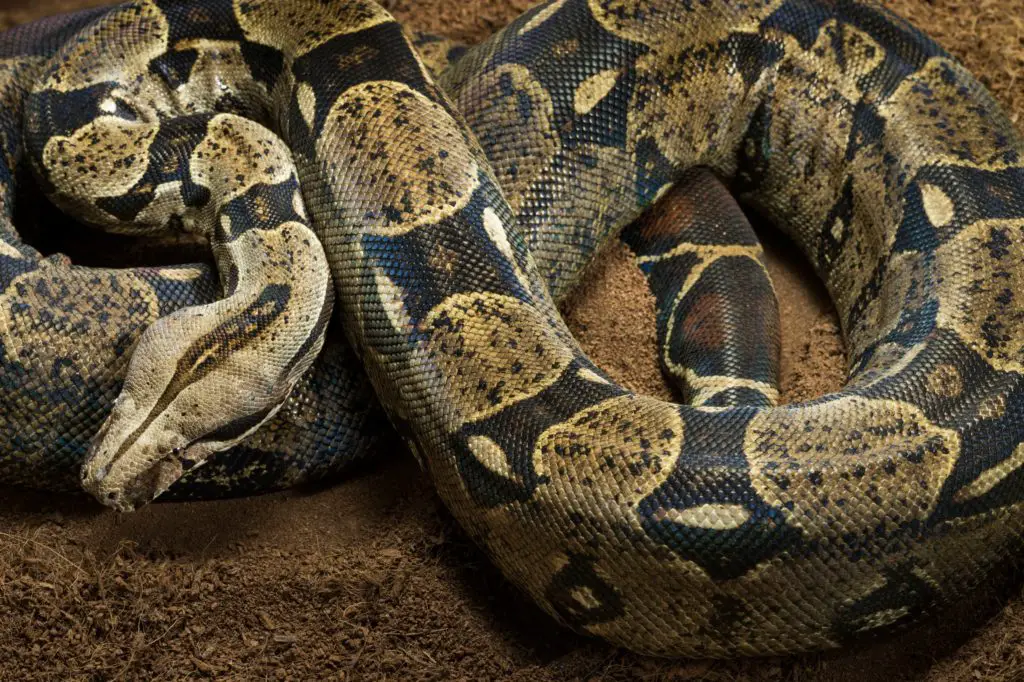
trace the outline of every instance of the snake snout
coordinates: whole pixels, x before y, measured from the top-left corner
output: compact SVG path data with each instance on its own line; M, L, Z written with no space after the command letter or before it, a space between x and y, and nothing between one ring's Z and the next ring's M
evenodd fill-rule
M131 511L150 502L172 485L187 469L195 465L194 454L184 448L169 444L160 438L148 437L126 438L120 437L121 428L104 428L96 437L80 472L83 489L103 504L120 511Z
M140 469L129 463L92 463L90 459L82 466L81 479L84 490L92 495L101 503L122 512L132 511L148 503L160 495L181 476L185 468L177 448L156 461Z
M125 498L122 487L116 483L117 476L110 476L111 467L109 463L93 466L87 461L83 466L81 472L81 480L83 489L90 493L100 502L119 511L131 511L135 509L136 505Z

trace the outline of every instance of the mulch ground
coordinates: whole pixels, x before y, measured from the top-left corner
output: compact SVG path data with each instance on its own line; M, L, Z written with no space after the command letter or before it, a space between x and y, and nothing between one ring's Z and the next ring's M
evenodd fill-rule
M170 680L207 677L228 680L399 679L644 680L783 681L1024 680L1024 607L1018 575L1002 576L988 591L908 633L838 654L732 662L648 660L572 634L554 624L508 584L456 527L411 459L396 448L350 479L332 486L244 500L180 505L157 504L130 515L118 516L85 499L0 489L0 680ZM653 357L653 307L643 279L622 251L611 250L566 308L571 324L595 359L624 382L649 393L664 390ZM1024 7L1019 0L892 0L889 4L929 32L982 77L1019 123L1024 112ZM771 271L779 294L784 323L783 388L786 401L808 398L836 388L843 380L843 349L829 301L792 249L770 234ZM386 5L413 28L443 32L466 41L480 40L532 3L522 0L390 0ZM104 3L97 0L0 0L0 28L57 12Z

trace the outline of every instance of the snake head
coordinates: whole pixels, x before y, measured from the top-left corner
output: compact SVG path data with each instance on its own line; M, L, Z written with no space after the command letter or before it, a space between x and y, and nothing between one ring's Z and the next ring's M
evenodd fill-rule
M319 303L320 311L282 313L294 302L284 290L269 286L253 294L241 294L206 305L181 309L153 323L142 336L130 360L125 382L108 418L96 436L81 471L82 487L104 504L128 512L156 498L183 475L206 462L212 454L230 448L255 431L279 410L293 387L320 351L331 308L329 284L325 277Z
M143 418L144 424L131 433L129 425L138 423L143 411L129 396L115 405L114 411L98 434L81 471L82 487L104 504L122 512L132 511L156 498L186 473L203 464L215 453L232 447L254 431L277 412L284 401L225 422L221 411L218 425L212 420L195 419L189 424L183 424L174 418L174 407L170 407L172 413L149 419ZM189 442L187 433L205 431L205 435Z

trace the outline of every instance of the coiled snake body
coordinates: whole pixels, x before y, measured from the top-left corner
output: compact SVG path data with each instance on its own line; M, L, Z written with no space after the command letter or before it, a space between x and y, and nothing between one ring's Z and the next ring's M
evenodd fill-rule
M122 390L90 453L85 485L114 506L131 507L166 489L185 471L181 495L254 490L324 473L337 450L360 444L367 411L334 412L358 387L341 343L322 345L333 295L321 264L328 263L342 325L389 416L421 460L455 517L509 578L552 614L572 627L647 653L706 656L776 653L833 647L857 635L908 623L975 586L993 565L1019 553L1022 528L1024 306L1024 171L1021 138L982 87L941 49L889 11L855 0L556 0L532 9L444 72L436 88L408 38L382 9L365 1L157 0L105 11L16 35L1 84L12 102L26 85L23 146L48 195L114 231L159 232L175 225L203 235L213 245L219 278L198 267L78 270L58 257L42 260L6 225L0 250L0 382L6 403L0 426L4 479L46 486L48 466L66 472ZM726 379L727 391L701 394L711 374L691 376L691 405L675 405L630 393L612 381L578 349L553 306L602 244L698 167L707 168L794 238L828 286L843 325L852 367L844 390L804 404L776 407L760 376ZM684 301L721 252L754 253L749 246L685 243L648 257L653 284L658 263L674 261L683 280L673 297ZM11 206L22 128L5 119L5 206ZM669 347L676 324L669 306L659 324ZM658 230L636 233L658 246Z

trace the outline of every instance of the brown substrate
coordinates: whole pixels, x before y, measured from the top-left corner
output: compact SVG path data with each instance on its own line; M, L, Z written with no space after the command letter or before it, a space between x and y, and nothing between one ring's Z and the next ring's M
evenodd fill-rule
M88 501L3 490L0 520L0 680L117 679L356 679L689 680L1024 680L1024 605L1017 580L891 640L828 656L718 663L650 661L562 631L510 587L458 530L411 459L394 447L380 462L334 487L217 503L152 506L130 516L117 516ZM625 382L648 392L664 391L653 354L653 308L642 278L621 250L612 249L571 303L570 319L586 347L603 366ZM1024 16L1021 0L893 0L890 4L940 40L986 81L1019 122L1024 108ZM789 245L768 248L784 321L783 389L786 400L804 399L833 389L843 381L844 358L830 304ZM481 39L530 4L529 0L393 0L384 3L415 28L445 32L465 40ZM0 27L44 15L104 2L100 0L1 0Z

